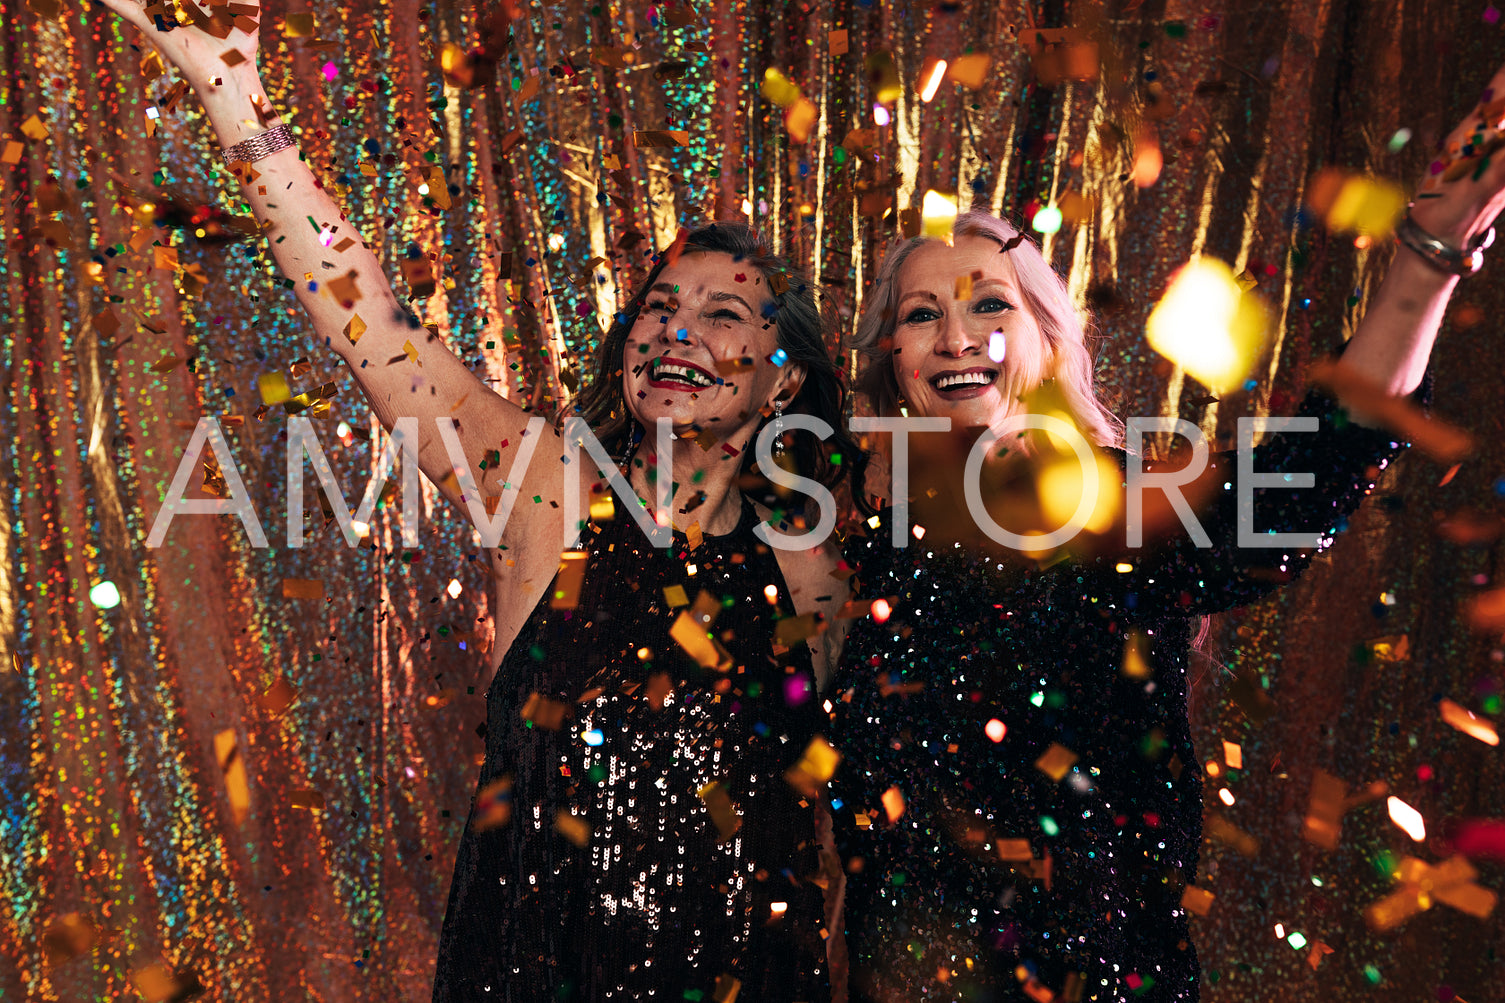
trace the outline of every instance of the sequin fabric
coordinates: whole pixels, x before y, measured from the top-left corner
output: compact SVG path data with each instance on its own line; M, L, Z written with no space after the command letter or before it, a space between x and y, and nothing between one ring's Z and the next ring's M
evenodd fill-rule
M459 853L441 939L434 1000L714 1000L737 988L743 1000L800 1001L829 1000L820 889L806 880L818 871L813 809L783 778L826 719L815 703L809 650L803 643L786 652L775 645L775 619L790 612L766 600L766 585L788 594L774 554L751 532L757 517L746 502L739 527L727 537L708 536L692 551L677 533L671 548L656 550L626 514L586 530L587 569L574 609L552 609L555 587L546 593L505 657L488 694L487 753L472 808ZM726 669L704 667L671 637L670 628L696 598L717 608L709 630L733 660ZM504 826L485 826L495 781L510 779L511 818Z
M1189 646L1196 617L1253 601L1303 570L1310 554L1238 547L1236 456L1221 457L1229 478L1200 518L1213 546L1201 549L1182 536L1124 557L1068 560L1043 570L911 542L901 550L889 546L889 510L872 534L848 542L863 598L887 597L894 611L884 624L866 617L853 627L838 676L833 740L846 757L832 787L837 840L848 871L845 914L853 1001L1198 1000L1200 972L1181 895L1196 876L1202 829L1202 775L1191 739L1186 702ZM1281 432L1253 451L1253 471L1316 474L1313 488L1254 492L1256 531L1319 532L1324 549L1401 447L1388 434L1350 424L1334 403L1313 394L1301 414L1321 419L1316 433ZM1127 645L1134 645L1145 668L1125 664Z

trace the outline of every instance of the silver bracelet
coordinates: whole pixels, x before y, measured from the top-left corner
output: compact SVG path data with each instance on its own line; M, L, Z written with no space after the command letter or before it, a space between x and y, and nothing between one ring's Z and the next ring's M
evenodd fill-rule
M1395 236L1399 242L1417 254L1431 266L1450 275L1465 276L1474 274L1482 267L1484 250L1491 246L1495 238L1495 232L1493 227L1471 240L1466 248L1457 248L1424 231L1407 212L1395 226Z
M229 164L237 162L251 163L272 155L296 144L289 126L284 122L221 151L221 155L225 163Z

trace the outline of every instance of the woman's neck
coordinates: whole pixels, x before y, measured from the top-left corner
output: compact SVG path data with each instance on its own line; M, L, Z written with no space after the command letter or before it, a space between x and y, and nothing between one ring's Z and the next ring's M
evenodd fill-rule
M697 524L706 535L725 535L734 531L741 519L742 497L738 484L742 466L741 450L728 451L720 439L705 449L695 438L675 438L673 443L672 470L672 491L669 510L674 529L687 533L691 524ZM640 497L650 500L656 497L653 478L657 478L656 444L646 436L638 445L629 463L628 480Z

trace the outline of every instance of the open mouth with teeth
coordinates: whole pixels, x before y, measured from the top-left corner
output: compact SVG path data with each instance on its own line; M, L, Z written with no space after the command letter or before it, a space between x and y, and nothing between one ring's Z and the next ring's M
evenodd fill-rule
M651 364L649 376L650 385L659 389L682 390L700 390L714 386L717 382L710 373L701 367L679 360L661 356Z
M967 370L944 372L931 377L929 381L933 388L945 399L958 400L979 396L992 387L999 374L999 370L990 368L975 368Z

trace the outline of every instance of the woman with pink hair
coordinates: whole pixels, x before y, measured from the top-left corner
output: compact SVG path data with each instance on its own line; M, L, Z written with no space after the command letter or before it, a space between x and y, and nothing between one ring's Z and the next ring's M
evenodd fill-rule
M1254 451L1254 471L1315 477L1311 487L1257 492L1253 524L1259 533L1314 531L1315 546L1240 547L1236 459L1221 455L1199 527L1137 549L1099 547L1043 567L963 544L949 518L929 520L927 533L909 532L904 509L886 508L846 550L858 570L859 594L881 612L853 623L836 681L834 742L845 757L830 792L846 880L844 918L853 1001L1197 1000L1200 972L1181 896L1196 879L1202 817L1202 781L1188 723L1186 669L1193 630L1202 615L1248 603L1298 574L1362 500L1402 446L1391 433L1368 426L1362 407L1314 392L1300 410L1314 430L1278 433ZM1122 425L1097 398L1083 324L1060 277L1011 224L982 212L957 217L952 241L913 238L888 253L868 298L852 344L865 364L859 382L879 416L950 419L951 427L999 429L1026 414L1041 388L1084 437L1126 466ZM1505 198L1505 164L1486 159L1500 145L1502 70L1481 105L1449 137L1478 170L1448 171L1396 228L1401 249L1339 363L1354 379L1395 397L1419 393L1442 313L1459 276L1476 271ZM1032 441L1011 436L1001 464L1027 468ZM918 460L935 451L907 447Z

